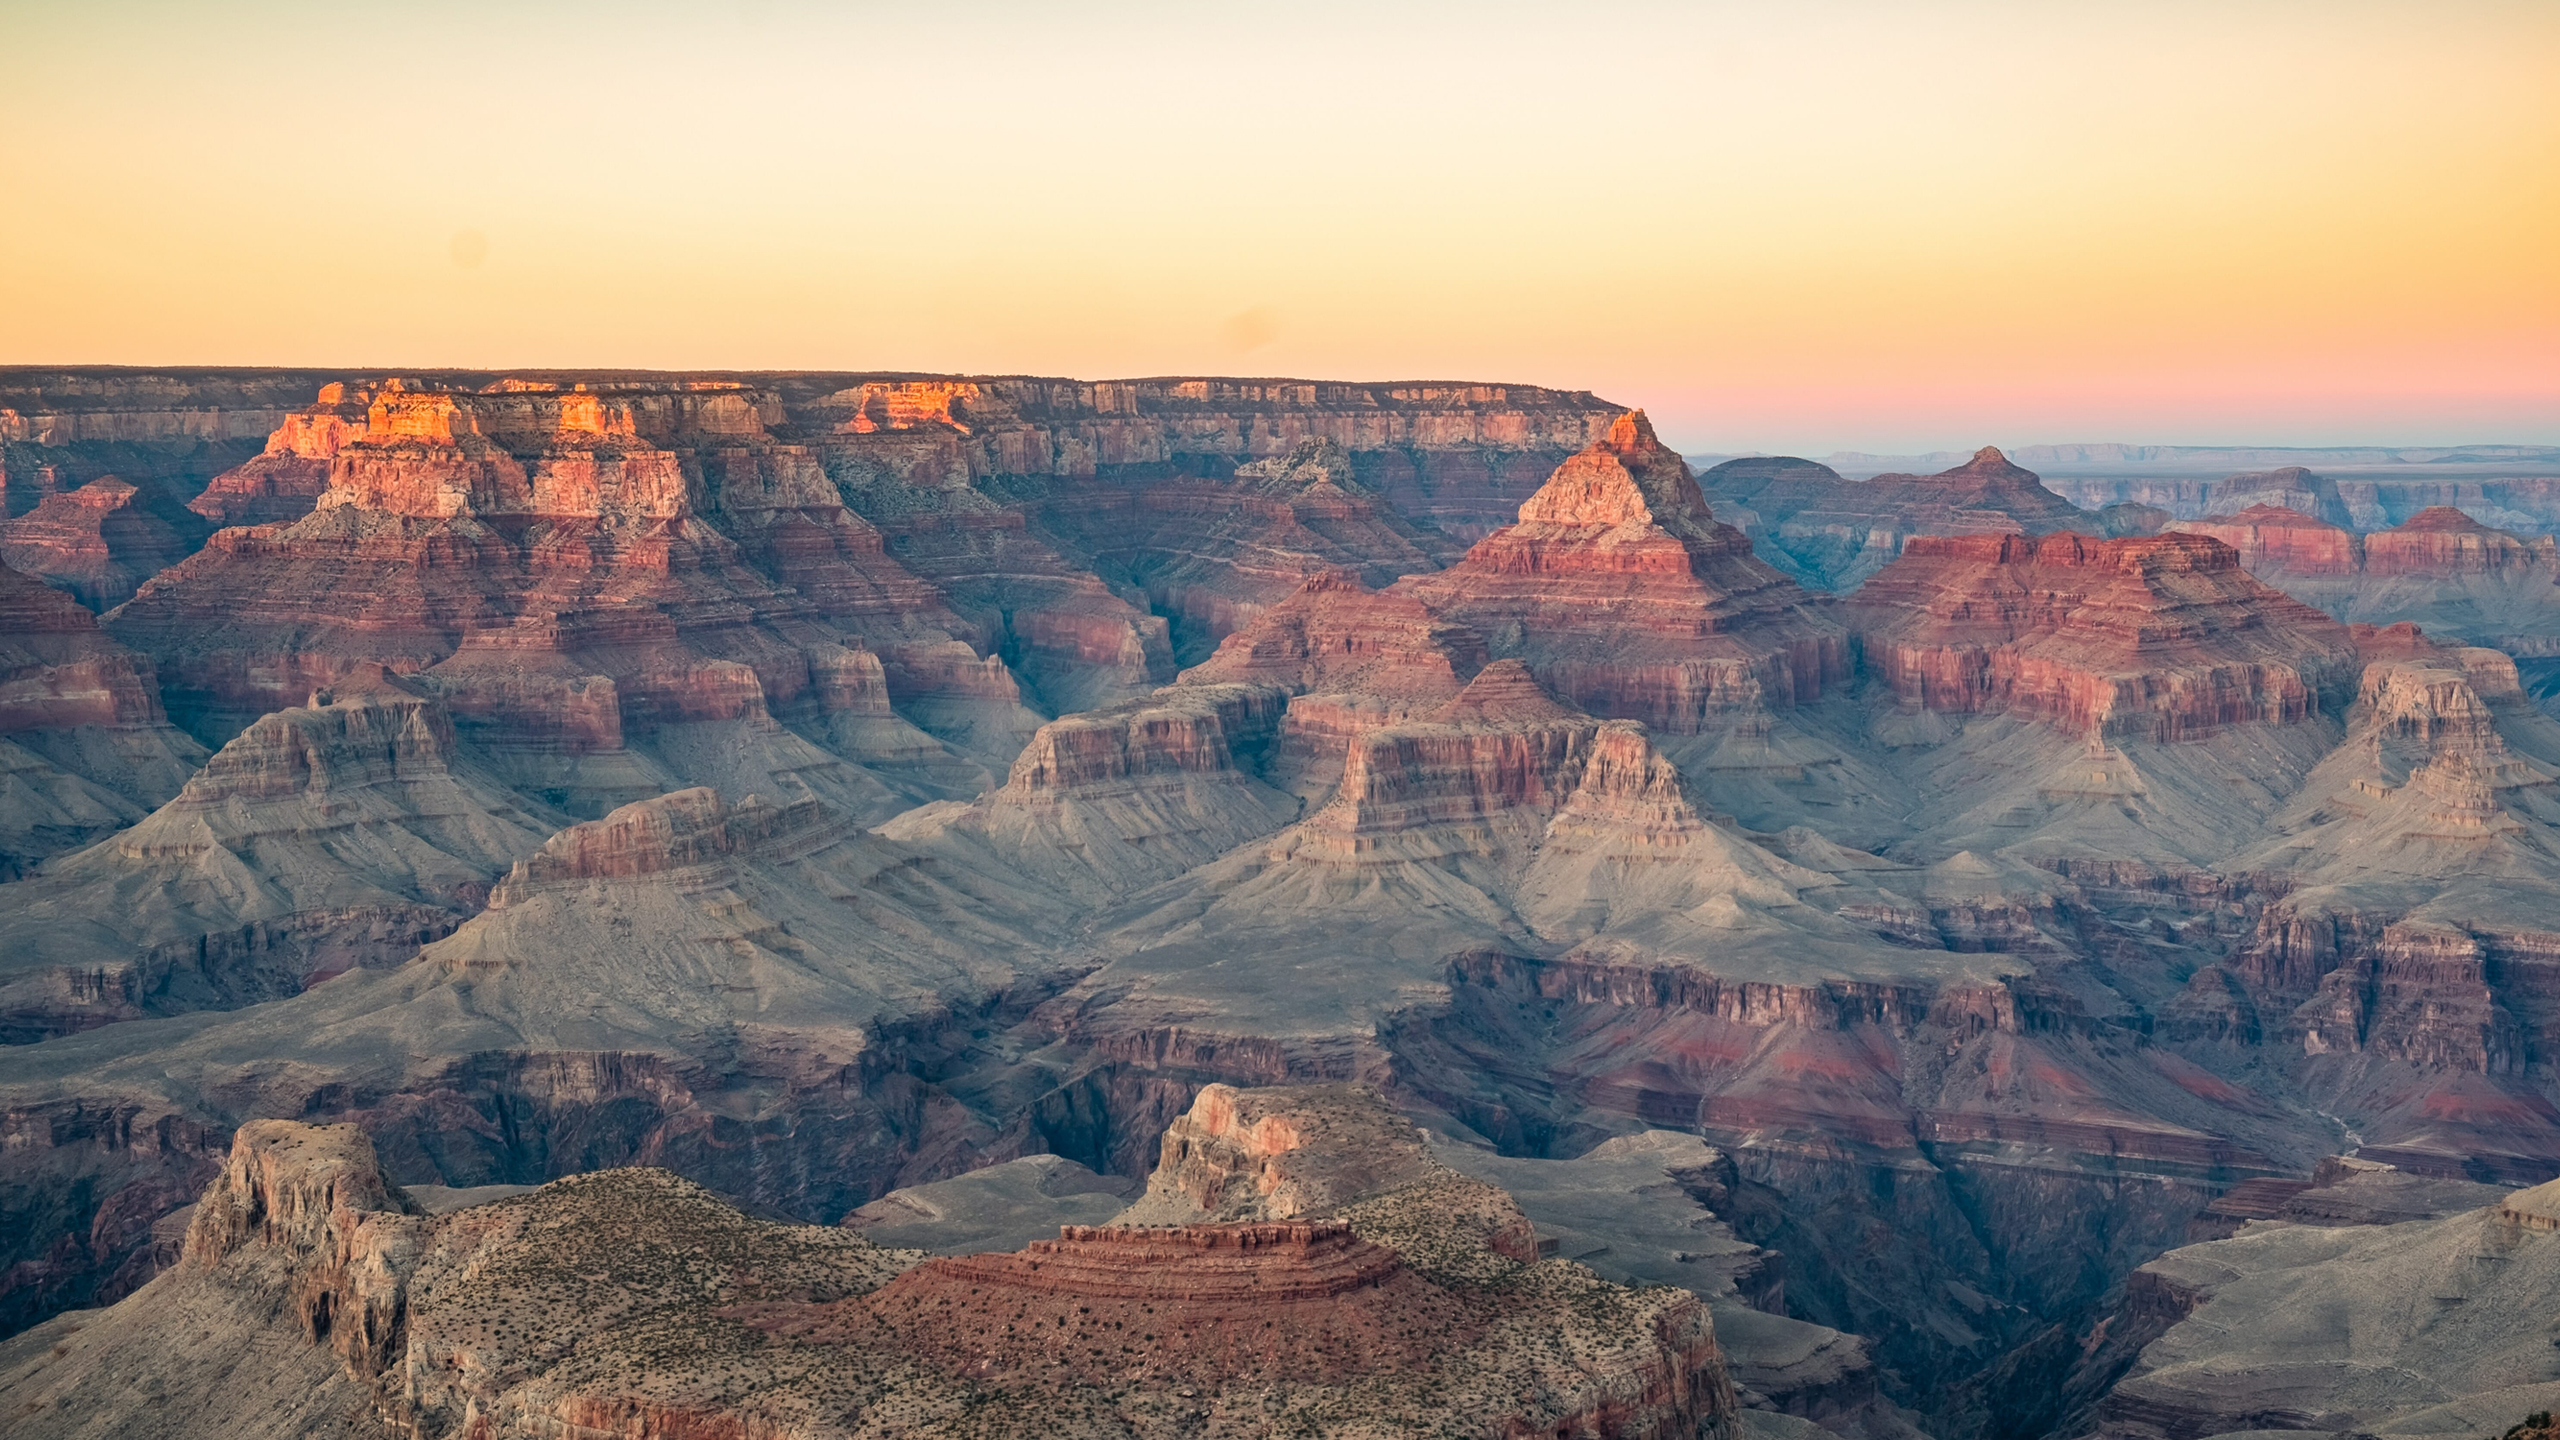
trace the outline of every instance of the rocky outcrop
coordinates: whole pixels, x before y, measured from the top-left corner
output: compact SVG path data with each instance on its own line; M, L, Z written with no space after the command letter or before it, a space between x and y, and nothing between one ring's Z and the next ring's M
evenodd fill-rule
M2155 1332L2129 1373L2098 1405L2095 1434L2112 1437L2196 1436L2275 1428L2367 1433L2497 1432L2521 1415L2550 1408L2560 1389L2550 1358L2549 1314L2538 1298L2560 1279L2560 1238L2528 1222L2536 1201L2530 1190L2508 1201L2447 1216L2379 1225L2261 1222L2230 1238L2176 1250L2136 1272L2140 1288L2157 1295Z
M205 536L201 525L184 528L148 508L138 487L114 476L104 476L75 489L49 495L25 516L0 521L0 561L59 588L93 610L103 611L123 602L148 578L192 552Z
M68 596L0 564L0 882L17 878L42 861L123 828L174 796L206 752L167 722L151 664L100 634L94 617Z
M657 774L739 788L813 788L874 819L965 782L972 767L879 709L905 692L944 699L965 738L1003 743L1015 705L1008 686L931 657L979 635L885 555L878 532L853 515L807 450L775 443L764 427L781 416L778 400L730 382L580 387L526 380L461 391L390 379L370 388L361 434L280 435L278 445L327 448L328 484L310 515L290 525L235 528L116 613L114 631L159 658L178 720L214 740L364 662L439 671L433 686L528 790L592 813L652 788ZM572 694L616 705L621 740L648 752L646 765L590 757L622 748L591 718L563 731L555 712L592 709ZM919 657L881 670L885 698L845 684L847 652ZM844 773L873 760L890 774Z
M20 883L0 930L7 1039L23 1041L145 1015L234 1006L288 994L352 967L398 963L478 909L508 862L538 844L541 823L459 756L452 726L434 704L385 681L377 688L270 715L224 747L166 804L113 838L49 865L40 878Z
M1493 656L1521 659L1549 691L1595 715L1639 720L1670 734L1698 733L1737 712L1809 702L1847 675L1846 637L1816 602L1753 555L1741 532L1715 521L1684 462L1656 439L1640 413L1620 417L1609 436L1572 458L1520 509L1520 522L1489 535L1449 570L1399 581L1390 591L1483 636Z
M1073 1227L1022 1252L928 1261L842 1232L753 1220L662 1170L609 1170L430 1216L387 1180L371 1146L354 1128L267 1121L244 1126L197 1208L181 1262L124 1305L42 1328L0 1349L0 1383L30 1435L80 1434L104 1418L128 1435L269 1433L348 1434L387 1423L420 1435L546 1427L739 1436L806 1433L853 1409L865 1437L936 1431L956 1417L996 1433L1103 1437L1177 1407L1217 1424L1274 1417L1320 1434L1450 1421L1490 1434L1606 1433L1663 1440L1735 1436L1734 1402L1704 1309L1683 1291L1627 1291L1564 1262L1525 1263L1427 1233L1430 1195L1387 1196L1327 1220L1171 1228ZM237 1383L244 1353L292 1388L271 1394ZM144 1412L114 1398L139 1383L161 1402Z
M1168 686L1149 698L1044 724L1014 762L1005 784L973 803L924 807L882 826L882 834L983 869L1027 877L1085 899L1141 887L1202 863L1294 819L1298 806L1260 779L1289 701L1286 692L1274 686L1208 683Z
M2198 736L2232 724L2295 724L2335 706L2356 665L2353 644L2343 627L2248 576L2231 547L2203 537L2167 536L2106 541L2067 533L2042 537L1920 538L1857 594L1852 613L1865 660L1906 708L1962 712L2001 710L2037 716L2081 733L2169 740Z
M373 393L369 387L335 380L320 387L315 403L287 414L269 435L264 451L242 464L213 477L188 508L216 526L289 524L307 515L329 487L330 465L342 446L361 440L367 434Z
M1333 1213L1360 1200L1423 1183L1446 1172L1421 1144L1410 1122L1397 1115L1374 1090L1353 1086L1242 1089L1214 1083L1197 1094L1189 1110L1166 1128L1146 1193L1121 1218L1126 1225L1181 1225L1244 1220L1291 1220ZM1537 1256L1533 1237L1517 1227L1491 1235L1490 1246L1523 1261Z

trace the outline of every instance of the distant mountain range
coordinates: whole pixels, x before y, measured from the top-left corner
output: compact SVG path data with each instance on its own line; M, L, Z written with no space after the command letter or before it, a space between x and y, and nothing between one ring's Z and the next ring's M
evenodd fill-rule
M2560 446L2490 445L2381 447L2180 446L2107 443L2066 443L2019 446L2006 452L2017 463L2034 470L2067 472L2128 470L2233 472L2289 466L2361 467L2411 465L2499 465L2560 466ZM1843 451L1815 458L1843 474L1857 476L1894 472L1931 473L1965 463L1971 452L1948 451L1901 455ZM1703 455L1688 457L1702 467L1736 456Z

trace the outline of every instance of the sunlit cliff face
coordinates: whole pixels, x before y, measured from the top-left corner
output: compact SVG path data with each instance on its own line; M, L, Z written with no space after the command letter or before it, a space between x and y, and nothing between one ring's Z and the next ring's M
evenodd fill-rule
M293 4L120 22L112 4L0 15L17 77L0 102L32 211L0 237L0 361L915 368L958 373L1484 376L1586 387L1650 408L1676 446L1951 444L1986 433L2213 440L2560 439L2560 279L2560 11L2532 0L2332 7L2161 4L1722 7L1317 7L1280 18L1147 7L853 10L785 3L683 9L448 7L432 27L403 12L332 17L325 53ZM301 54L292 87L242 86L283 52ZM424 136L369 120L415 113L468 118ZM333 161L278 173L320 142ZM312 115L350 118L318 143Z

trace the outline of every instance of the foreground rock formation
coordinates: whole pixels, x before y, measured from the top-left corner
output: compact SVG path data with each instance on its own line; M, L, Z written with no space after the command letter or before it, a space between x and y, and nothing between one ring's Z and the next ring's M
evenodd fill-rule
M609 1170L433 1216L384 1176L373 1148L356 1129L267 1121L245 1126L197 1205L177 1265L117 1308L40 1327L0 1348L0 1396L17 1434L365 1434L384 1422L423 1436L547 1427L794 1436L1230 1434L1441 1434L1608 1433L1648 1440L1735 1436L1734 1404L1705 1311L1686 1293L1613 1287L1569 1262L1510 1257L1443 1223L1451 1197L1498 1223L1509 1203L1499 1192L1445 1172L1323 1220L1158 1227L1071 1227L1018 1253L932 1260L835 1230L756 1222L663 1170ZM122 1402L138 1388L161 1400L147 1416Z

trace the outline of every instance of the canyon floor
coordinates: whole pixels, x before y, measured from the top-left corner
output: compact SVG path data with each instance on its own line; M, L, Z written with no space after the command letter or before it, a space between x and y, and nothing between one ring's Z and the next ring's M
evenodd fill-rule
M2560 1228L2547 1185L2560 1171L2560 477L2271 471L2061 492L1999 452L1862 480L1786 456L1691 467L1633 413L1588 394L1489 384L827 375L0 371L0 1332L0 1411L11 1434L830 1435L2152 1436L2496 1433L2560 1398Z

